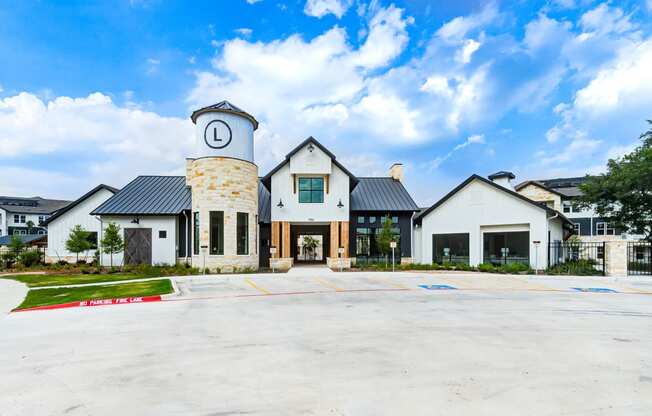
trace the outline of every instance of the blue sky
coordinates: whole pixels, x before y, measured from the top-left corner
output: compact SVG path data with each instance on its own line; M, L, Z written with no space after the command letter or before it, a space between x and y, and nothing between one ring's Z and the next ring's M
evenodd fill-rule
M383 175L393 162L404 162L407 186L419 204L429 204L474 172L485 176L497 170L513 170L518 180L599 173L607 159L631 150L652 114L652 0L615 2L576 0L501 2L467 1L255 0L184 1L132 0L109 2L23 1L0 4L0 167L0 194L75 198L100 182L120 187L139 174L183 174L184 159L193 149L193 127L188 117L193 108L227 99L253 114L262 124L256 135L256 161L263 175L306 136L314 136L328 146L351 171L360 176Z

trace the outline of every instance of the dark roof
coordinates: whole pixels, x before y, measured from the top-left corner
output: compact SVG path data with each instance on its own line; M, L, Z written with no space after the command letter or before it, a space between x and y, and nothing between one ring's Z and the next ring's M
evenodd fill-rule
M261 179L259 179L258 188L258 198L259 202L258 211L258 215L259 223L271 223L271 194L263 184Z
M419 209L401 182L390 177L367 177L363 178L358 178L359 182L357 187L352 191L350 200L351 206L351 211L416 211Z
M194 111L191 115L191 119L194 124L198 116L205 113L214 112L220 112L236 114L244 117L250 120L254 127L255 131L258 127L258 122L253 116L236 106L229 102L225 100L209 106L204 107Z
M572 177L570 178L559 178L539 180L538 182L542 183L548 187L553 188L561 188L576 187L584 183L587 177Z
M549 187L540 181L533 180L529 180L524 182L523 182L515 186L515 190L518 191L524 188L529 185L534 185L539 187L549 192L554 193L561 196L565 195L559 192L559 191Z
M47 239L47 235L42 235L33 234L29 235L15 235L20 238L24 244L27 244ZM10 242L13 236L14 235L6 235L4 236L0 236L0 246L7 246Z
M39 197L18 197L0 196L0 208L13 213L38 214L51 214L64 207L72 201L62 200L46 199Z
M104 184L100 184L79 198L58 211L52 216L48 218L44 221L42 225L47 225L87 199L99 191L103 189L110 191L114 194L118 192L118 189Z
M515 189L519 190L531 183L539 186L549 191L565 197L574 197L581 196L582 192L579 187L587 178L587 176L583 177L559 178L550 179L534 180L524 182L516 186Z
M414 223L421 224L423 216L424 217L441 205L474 180L479 180L497 189L507 193L521 200L546 211L547 212L559 216L559 218L569 226L572 226L572 222L560 212L546 206L545 204L534 201L510 189L504 187L476 174L473 174L463 182L430 207L414 218Z
M336 160L336 156L314 138L315 137L310 136L288 153L283 161L262 178L263 183L268 190L271 190L271 179L274 174L290 161L291 157L293 156L304 147L311 143L316 146L329 156L334 164L341 169L344 173L348 175L350 180L350 190L354 189L358 183L358 179L342 165Z
M139 176L94 210L90 215L175 215L191 208L191 189L186 184L185 176Z
M507 171L499 171L497 172L492 174L487 177L491 180L492 180L504 177L508 177L510 179L515 179L515 175L511 172Z

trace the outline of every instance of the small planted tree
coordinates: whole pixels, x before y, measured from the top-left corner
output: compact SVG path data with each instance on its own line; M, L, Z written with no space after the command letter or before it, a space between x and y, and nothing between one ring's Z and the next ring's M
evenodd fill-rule
M11 266L17 259L20 254L24 248L24 244L21 238L17 235L13 235L8 245L8 249L9 249L6 253L2 254L2 259L6 264L7 267L11 267Z
M32 234L32 233L34 226L34 222L30 220L28 220L26 224L27 228L27 234Z
M391 249L389 244L393 241L394 237L392 230L392 223L391 219L388 215L383 221L381 230L377 238L377 244L378 250L381 254L385 256L385 262L387 265L387 257Z
M309 253L311 260L314 260L316 255L315 250L318 246L319 245L319 241L311 236L308 235L303 237L303 246L304 254Z
M110 255L110 263L111 269L113 266L113 254L123 251L124 247L124 242L120 234L121 228L117 224L113 223L109 223L105 230L104 235L101 241L101 248L103 253Z
M90 240L88 240L90 233L82 228L81 225L75 225L71 230L68 238L65 243L66 249L76 255L76 262L79 262L79 253L85 252L91 248Z

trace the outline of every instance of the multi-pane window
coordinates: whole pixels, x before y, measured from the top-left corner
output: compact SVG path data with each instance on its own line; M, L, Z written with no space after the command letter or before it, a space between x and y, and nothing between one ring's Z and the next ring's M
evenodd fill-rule
M375 217L377 216L370 216L369 219L369 223L372 224L376 223L377 218Z
M573 226L574 234L579 236L580 234L580 223L574 223Z
M193 251L194 255L198 255L199 253L199 219L199 212L194 212L193 215Z
M238 212L237 215L237 227L236 231L237 249L237 255L248 255L248 213L242 213Z
M365 217L363 216L358 216L357 219L357 223L359 224L363 224L364 222Z
M299 178L299 203L323 203L324 199L324 178Z
M571 211L571 205L570 201L563 201L562 205L564 214L565 213L570 213Z
M224 255L224 215L223 211L210 211L209 216L209 225L210 255Z
M41 215L38 218L39 224L42 224L45 220L45 216Z
M371 252L371 228L356 228L356 256L370 256Z
M399 218L398 220L398 216L392 216L391 219L393 224L398 224Z
M616 233L615 227L612 225L608 223L602 222L600 222L596 224L596 234L599 235L615 235Z
M14 223L26 223L26 216L24 215L14 214Z

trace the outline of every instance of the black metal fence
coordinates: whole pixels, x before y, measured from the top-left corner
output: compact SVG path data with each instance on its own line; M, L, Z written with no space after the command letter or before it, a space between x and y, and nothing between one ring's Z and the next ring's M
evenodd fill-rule
M13 249L7 246L0 246L0 269L13 267L12 266L17 263L30 263L28 265L35 263L40 263L44 261L46 252L46 248L37 246L28 247L24 247L18 250ZM27 255L31 253L37 253L28 258Z
M442 255L437 255L433 258L433 262L440 264L446 263L465 264L469 264L469 255L455 255L449 253L448 255L440 254Z
M605 275L606 271L606 246L605 242L561 242L550 242L548 248L548 269L553 268L560 265L573 263L580 264L584 266L592 267L595 271Z
M627 251L627 269L628 275L652 275L652 242L637 241L635 242L628 242Z
M356 264L362 265L375 264L392 264L392 257L391 252L387 257L383 256L356 256ZM396 252L394 260L394 264L401 264L401 257Z

